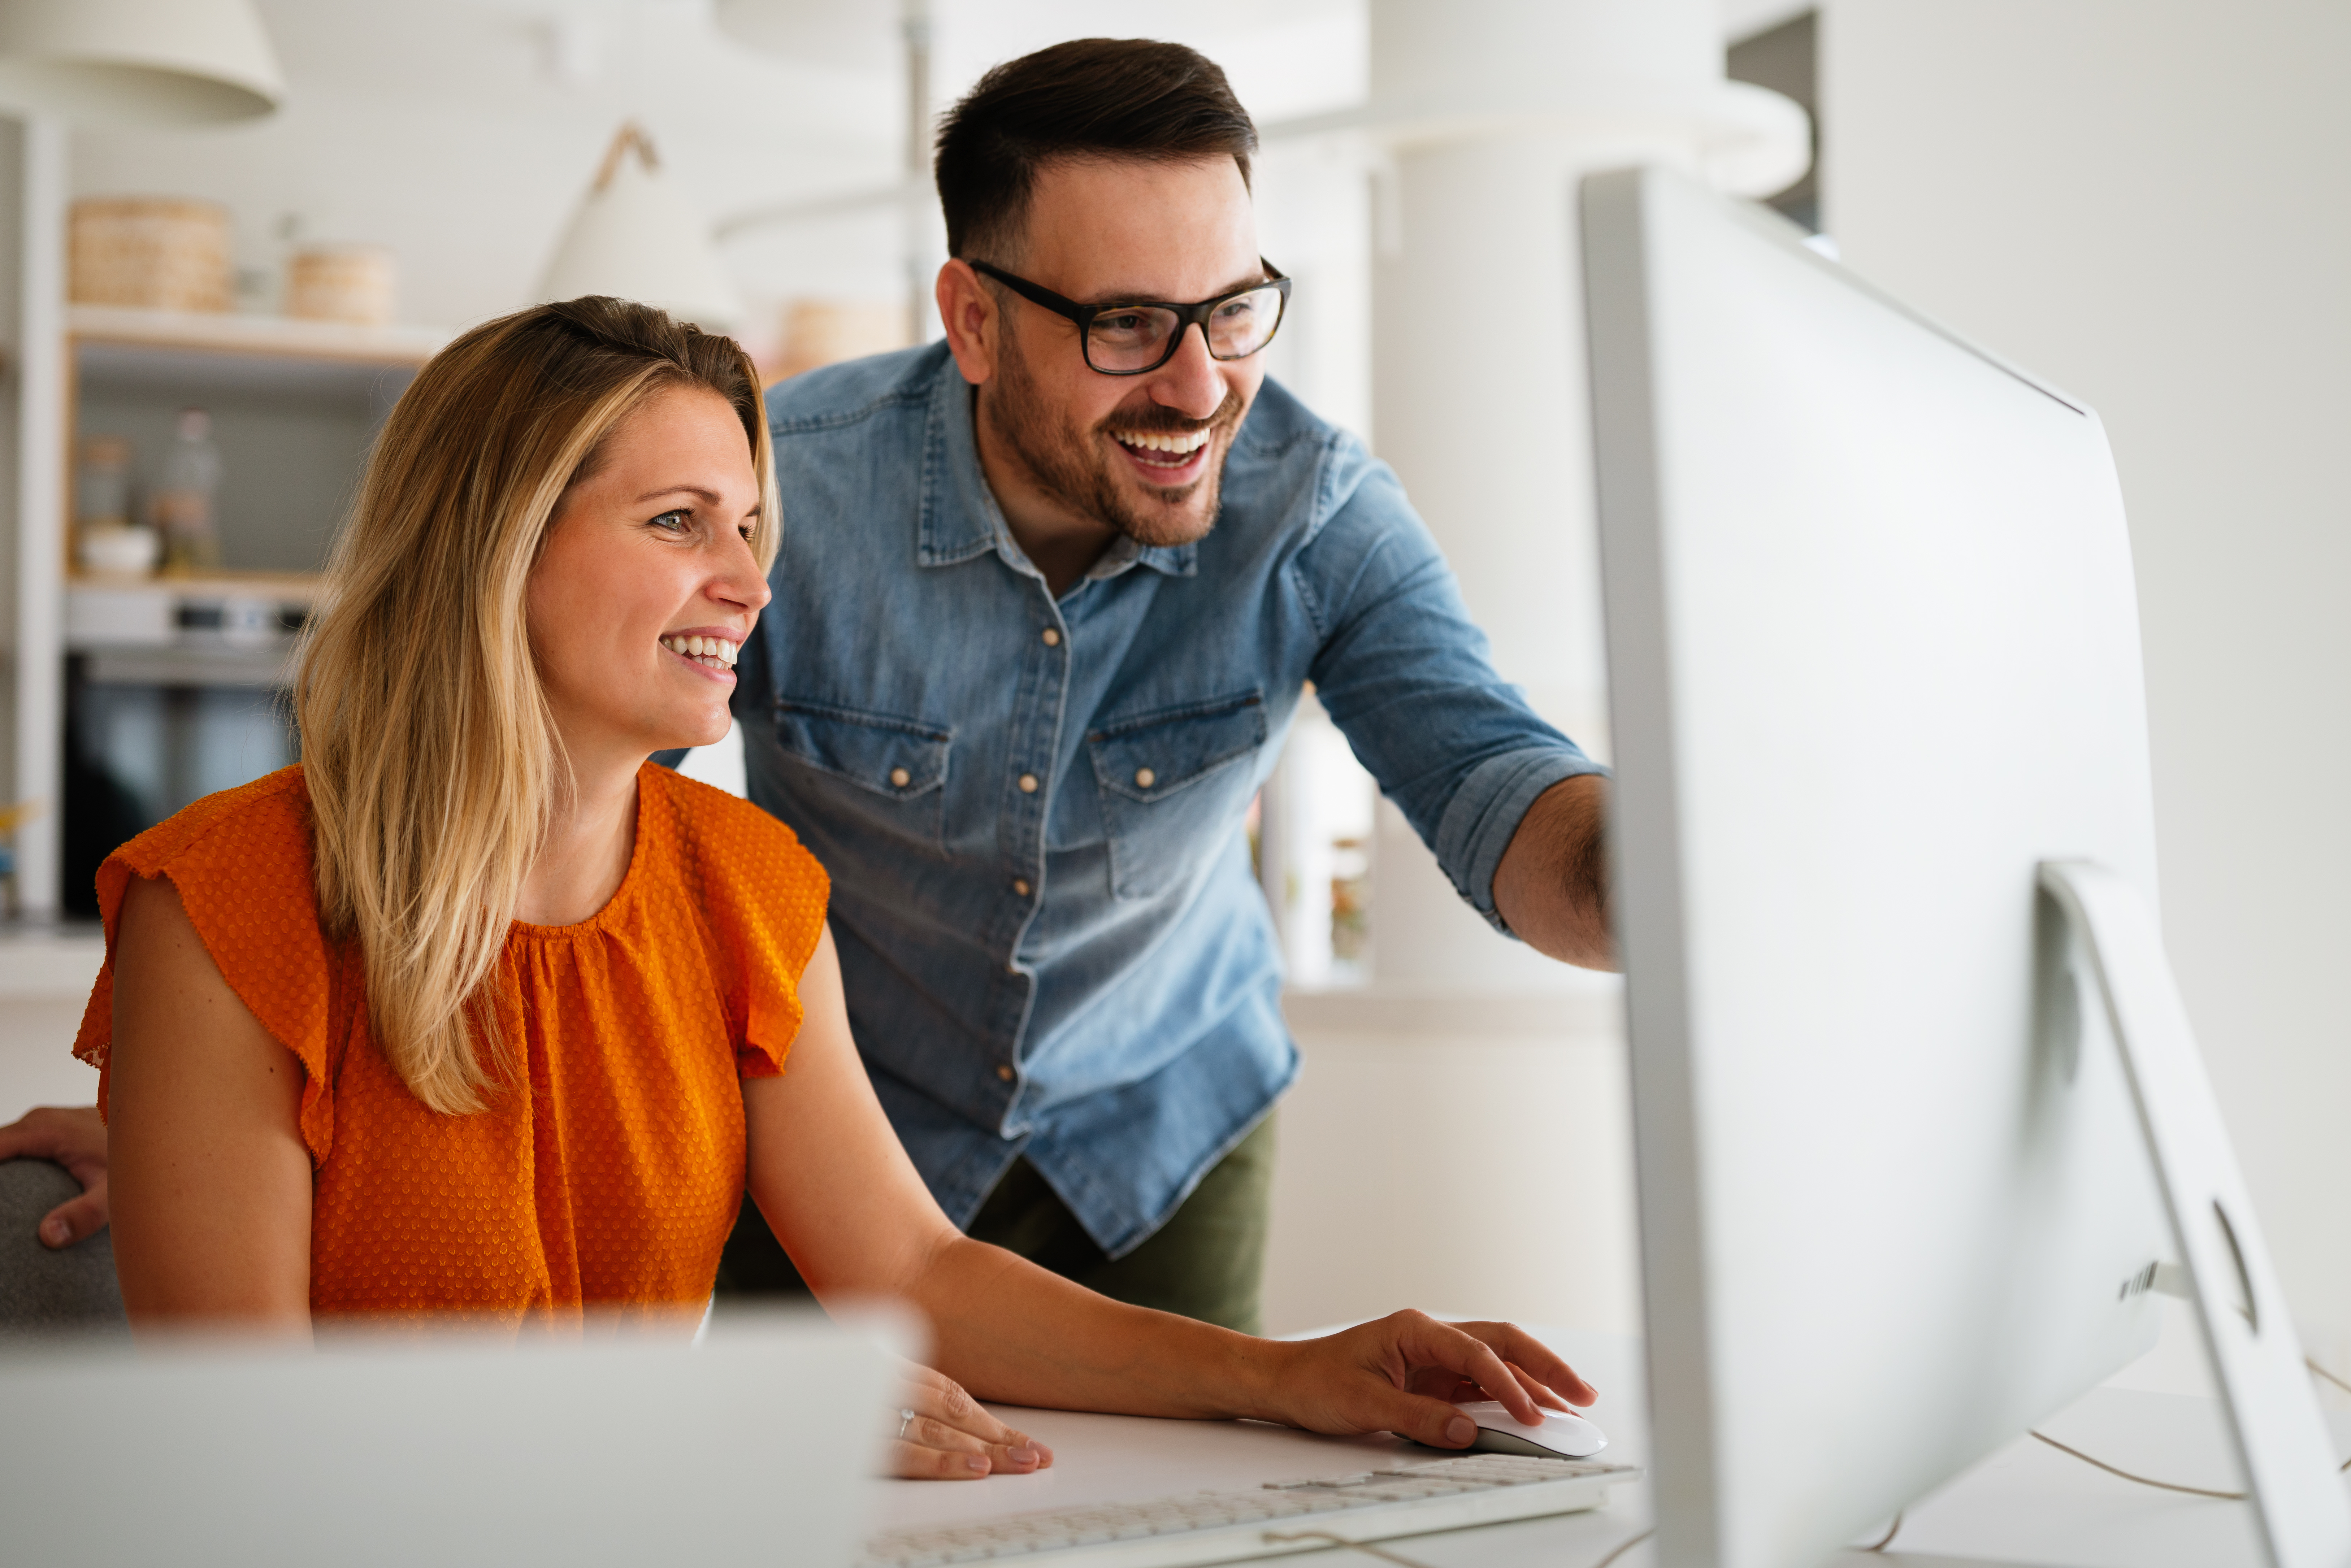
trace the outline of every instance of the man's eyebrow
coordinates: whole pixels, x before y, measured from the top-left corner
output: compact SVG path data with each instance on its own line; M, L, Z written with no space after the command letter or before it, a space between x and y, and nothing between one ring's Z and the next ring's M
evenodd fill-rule
M1073 300L1077 304L1092 307L1143 303L1195 303L1183 301L1163 301L1152 290L1137 287L1096 291L1092 298L1080 298ZM1220 287L1200 303L1220 298L1269 284L1271 280L1260 267L1254 277L1246 277Z

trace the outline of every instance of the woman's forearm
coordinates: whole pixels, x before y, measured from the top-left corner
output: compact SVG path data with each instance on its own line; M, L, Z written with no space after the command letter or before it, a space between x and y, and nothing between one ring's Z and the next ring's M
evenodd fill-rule
M1110 1301L1001 1249L956 1235L936 1247L911 1295L937 1334L932 1364L981 1398L1019 1405L1175 1417L1286 1419L1280 1399L1280 1373L1290 1347L1171 1314Z

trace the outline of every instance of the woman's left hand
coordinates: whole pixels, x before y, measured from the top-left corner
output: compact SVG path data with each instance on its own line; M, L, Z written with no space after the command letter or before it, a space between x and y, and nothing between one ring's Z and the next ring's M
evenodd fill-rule
M933 1369L907 1364L898 1390L902 1406L893 1413L895 1431L889 1442L886 1461L890 1475L913 1479L972 1479L996 1473L1027 1474L1052 1464L1052 1453L1045 1445L999 1422L959 1385Z
M1475 1439L1476 1426L1455 1407L1458 1401L1499 1400L1520 1422L1540 1424L1542 1410L1593 1404L1598 1393L1549 1349L1516 1325L1498 1322L1447 1323L1410 1310L1321 1339L1284 1343L1274 1371L1271 1402L1276 1418L1312 1431L1338 1435L1388 1431L1436 1448L1463 1448Z

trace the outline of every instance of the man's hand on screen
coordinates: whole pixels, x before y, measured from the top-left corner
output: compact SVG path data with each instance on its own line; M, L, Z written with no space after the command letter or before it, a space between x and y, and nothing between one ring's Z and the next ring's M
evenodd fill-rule
M84 1187L81 1195L57 1207L43 1218L38 1227L39 1240L53 1249L69 1246L100 1231L109 1224L107 1131L96 1107L39 1107L0 1129L0 1161L26 1157L48 1159L61 1166Z

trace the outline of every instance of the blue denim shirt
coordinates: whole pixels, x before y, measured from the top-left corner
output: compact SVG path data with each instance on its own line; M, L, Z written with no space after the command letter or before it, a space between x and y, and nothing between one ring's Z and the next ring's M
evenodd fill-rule
M1277 950L1243 826L1308 680L1366 766L1433 850L1462 895L1496 925L1489 883L1528 805L1559 779L1598 768L1496 675L1444 561L1388 469L1269 380L1232 444L1216 528L1195 546L1145 549L1123 538L1057 601L1010 534L977 462L971 392L942 345L838 365L784 382L768 395L785 522L769 606L744 658L737 692L751 798L794 828L835 879L831 916L855 1034L883 1106L946 1214L966 1225L1009 1164L1024 1153L1108 1253L1119 1256L1144 1240L1290 1083L1298 1063L1280 1010Z

